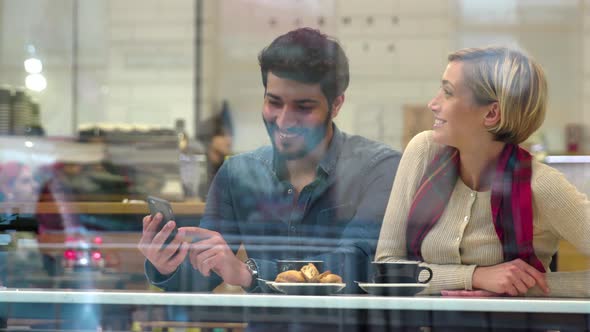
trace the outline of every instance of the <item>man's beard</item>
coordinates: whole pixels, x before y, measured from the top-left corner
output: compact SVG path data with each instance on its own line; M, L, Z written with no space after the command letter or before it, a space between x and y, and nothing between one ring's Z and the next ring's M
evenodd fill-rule
M279 130L275 122L268 122L263 118L264 123L266 128L275 152L282 158L286 160L295 160L300 159L306 156L318 146L325 138L329 127L332 125L330 112L327 116L325 121L320 125L312 128L292 127L287 130L288 133L295 133L303 137L303 146L295 151L290 152L282 151L277 148L277 144L275 141L275 133Z

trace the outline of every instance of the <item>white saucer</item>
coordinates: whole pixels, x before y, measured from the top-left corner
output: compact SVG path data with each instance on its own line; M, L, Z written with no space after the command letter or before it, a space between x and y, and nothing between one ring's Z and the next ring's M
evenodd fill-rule
M362 290L370 294L380 296L412 296L420 292L429 287L429 283L366 283L356 282Z

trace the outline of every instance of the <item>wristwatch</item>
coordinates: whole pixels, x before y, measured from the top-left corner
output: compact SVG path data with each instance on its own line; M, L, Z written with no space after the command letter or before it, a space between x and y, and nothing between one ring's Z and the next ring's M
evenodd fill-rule
M254 289L258 284L257 280L259 275L258 271L258 267L254 259L250 258L249 258L243 263L245 263L247 268L250 273L252 278L252 282L250 286L244 289L248 290L246 291Z

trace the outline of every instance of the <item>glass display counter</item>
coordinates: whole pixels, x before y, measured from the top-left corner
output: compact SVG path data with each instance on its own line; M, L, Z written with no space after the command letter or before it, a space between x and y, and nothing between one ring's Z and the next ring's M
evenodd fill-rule
M263 328L266 324L287 323L295 325L309 323L331 327L343 331L390 330L401 327L414 328L455 328L462 331L471 328L488 328L501 330L507 328L530 330L538 329L567 331L571 330L582 331L589 328L590 300L558 298L474 298L424 297L380 297L368 295L300 296L269 294L240 294L176 293L115 291L98 291L27 289L2 289L0 293L0 304L4 306L2 316L8 323L22 321L26 319L52 319L56 328L75 327L80 318L66 315L74 308L85 308L85 314L93 317L93 329L131 329L135 326L163 326L168 317L152 313L183 307L188 313L183 323L210 323L215 322L247 324L251 327ZM24 310L31 307L39 308L40 311Z

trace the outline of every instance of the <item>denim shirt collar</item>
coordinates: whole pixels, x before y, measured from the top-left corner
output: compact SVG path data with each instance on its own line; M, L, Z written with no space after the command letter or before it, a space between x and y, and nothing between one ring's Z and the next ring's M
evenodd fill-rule
M328 176L335 167L337 163L338 158L340 154L343 142L345 138L344 135L338 128L335 124L332 124L333 128L333 136L325 155L320 161L318 168L318 172L321 170ZM275 173L279 178L283 178L286 171L284 168L284 163L281 162L279 156L275 152L274 147L272 150L273 157L272 158L272 168Z
M327 151L324 157L320 160L319 167L321 169L327 174L330 174L331 172L336 166L341 150L344 139L344 136L334 123L333 125L333 136Z

